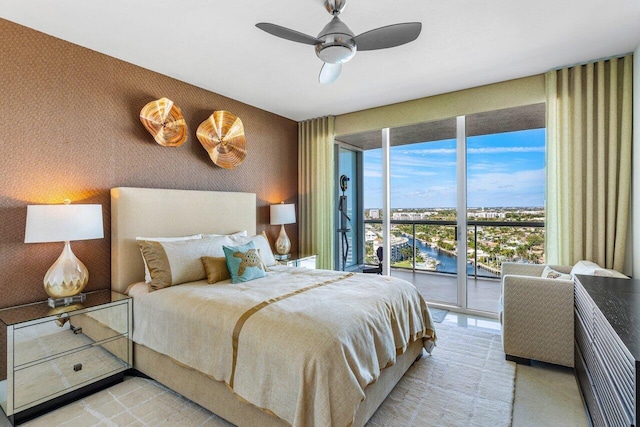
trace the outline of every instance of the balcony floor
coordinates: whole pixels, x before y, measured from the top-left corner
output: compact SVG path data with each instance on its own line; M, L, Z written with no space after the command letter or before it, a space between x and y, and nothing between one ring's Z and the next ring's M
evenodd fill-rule
M391 269L391 276L400 278L408 281L414 284L427 302L442 303L457 305L457 277L453 275L429 272L412 272L411 270ZM498 312L500 294L501 294L501 282L496 279L485 279L469 277L467 280L467 304L469 309L484 311L495 313Z

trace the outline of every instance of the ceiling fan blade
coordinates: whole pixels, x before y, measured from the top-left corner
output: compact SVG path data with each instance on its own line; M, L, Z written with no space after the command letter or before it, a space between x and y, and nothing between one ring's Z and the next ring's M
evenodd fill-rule
M339 76L341 72L342 67L342 63L334 64L328 63L324 63L321 69L319 76L319 82L322 84L326 84L334 82Z
M410 42L416 39L420 34L422 26L421 22L410 22L391 25L374 29L359 35L353 38L359 51L382 49L399 46Z
M306 44L313 45L323 42L316 38L294 30L274 24L268 23L259 23L255 26L268 33L278 37L292 41L301 43Z

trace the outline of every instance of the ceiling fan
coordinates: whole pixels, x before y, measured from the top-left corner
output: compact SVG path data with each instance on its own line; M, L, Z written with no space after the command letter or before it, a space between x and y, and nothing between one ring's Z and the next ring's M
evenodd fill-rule
M418 22L400 23L374 29L356 36L338 16L344 9L347 0L325 0L325 8L334 18L324 27L316 38L294 30L271 23L257 23L256 27L275 36L292 41L315 46L316 55L324 62L319 75L319 82L323 84L332 83L340 76L342 64L353 58L357 50L362 51L382 49L399 46L415 40L420 35L422 24Z

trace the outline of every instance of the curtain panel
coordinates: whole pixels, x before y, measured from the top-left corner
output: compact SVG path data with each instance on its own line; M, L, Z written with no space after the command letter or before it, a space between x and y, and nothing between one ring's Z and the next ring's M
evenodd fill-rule
M335 203L334 184L334 117L330 116L305 121L298 123L299 149L298 169L299 213L299 244L300 252L306 254L317 254L317 267L325 269L333 269L334 259L334 207Z
M547 122L546 259L547 263L571 265L582 259L590 260L604 267L623 271L629 220L632 132L632 55L547 72L545 76L547 96Z

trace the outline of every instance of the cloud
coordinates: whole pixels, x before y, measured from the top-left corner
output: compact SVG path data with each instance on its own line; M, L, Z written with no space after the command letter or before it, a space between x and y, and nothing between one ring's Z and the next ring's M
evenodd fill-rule
M494 189L514 188L518 191L522 191L533 188L544 190L545 174L544 168L540 169L516 171L512 173L493 172L485 173L478 173L470 174L467 179L468 182L467 187L468 192L481 191L490 191Z
M522 146L520 147L493 147L471 148L467 149L467 154L490 154L513 153L518 153L545 152L545 146Z
M363 172L365 180L367 178L382 178L382 170L378 168L370 168L366 167Z
M491 147L467 148L467 154L494 154L517 153L545 152L545 146L521 146L519 147ZM409 156L422 155L451 155L456 153L456 148L436 148L432 149L402 150L401 153Z

